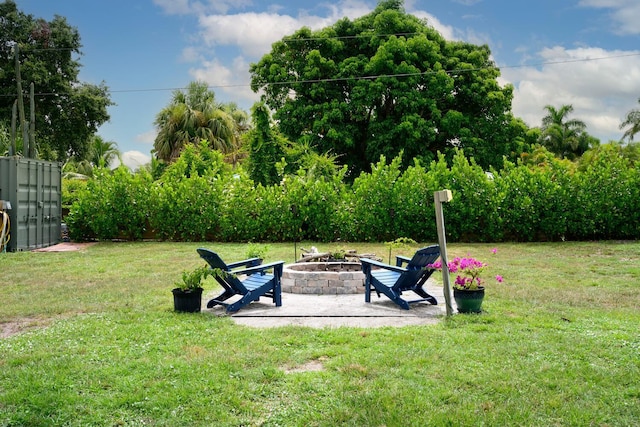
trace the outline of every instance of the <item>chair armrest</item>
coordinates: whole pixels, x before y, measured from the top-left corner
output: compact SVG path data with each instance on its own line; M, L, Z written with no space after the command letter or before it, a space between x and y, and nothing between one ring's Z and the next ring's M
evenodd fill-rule
M401 267L403 263L407 263L408 264L411 260L411 258L403 256L397 255L396 258L396 266Z
M247 274L247 275L255 273L261 273L265 271L273 268L276 270L280 270L280 275L283 267L284 261L277 261L270 263L248 268L239 270L235 270L230 273L235 274Z
M405 268L382 263L371 259L365 258L360 258L361 263L376 267L385 269L401 273L407 271Z
M244 260L226 264L230 268L228 269L233 269L242 266L252 267L260 265L263 261L259 258L252 258Z

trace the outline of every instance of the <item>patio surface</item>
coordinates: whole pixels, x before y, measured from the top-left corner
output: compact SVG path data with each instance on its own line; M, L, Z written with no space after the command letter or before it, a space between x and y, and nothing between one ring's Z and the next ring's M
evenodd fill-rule
M282 307L275 307L270 298L263 298L229 316L238 324L260 328L294 325L318 328L347 326L368 328L390 326L394 327L433 324L441 320L446 313L445 304L442 287L429 280L424 288L439 301L437 306L424 302L412 304L409 310L403 310L384 295L380 297L372 292L371 303L365 303L364 294L330 295L318 295L282 293ZM223 306L216 306L211 309L205 308L208 300L218 295L215 291L203 296L203 311L226 316ZM402 295L410 300L419 298L412 292L407 292Z

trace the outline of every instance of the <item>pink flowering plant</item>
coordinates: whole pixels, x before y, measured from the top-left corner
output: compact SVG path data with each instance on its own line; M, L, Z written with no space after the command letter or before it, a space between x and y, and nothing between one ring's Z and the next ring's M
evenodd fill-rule
M473 290L482 289L484 286L485 280L479 276L487 266L487 264L474 258L468 257L457 257L448 263L448 267L449 273L457 275L453 285L454 289L461 290ZM438 270L442 270L442 261L440 259L434 263L427 266ZM498 275L496 277L497 282L502 282L503 280L502 276ZM495 254L498 250L494 249L491 251Z

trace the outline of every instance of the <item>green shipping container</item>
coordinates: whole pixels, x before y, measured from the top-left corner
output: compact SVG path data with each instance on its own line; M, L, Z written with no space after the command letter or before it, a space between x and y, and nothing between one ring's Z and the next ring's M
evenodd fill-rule
M56 244L60 241L61 229L61 164L33 159L20 158L21 157L0 157L0 200L8 201L12 209L5 211L9 214L10 222L10 237L6 250L13 252L47 247Z

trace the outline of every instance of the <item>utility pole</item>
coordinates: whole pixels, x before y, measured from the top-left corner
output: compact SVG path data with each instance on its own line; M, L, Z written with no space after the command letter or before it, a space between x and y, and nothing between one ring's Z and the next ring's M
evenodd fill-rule
M15 100L13 104L12 111L11 126L10 145L9 152L9 156L13 156L16 155L16 132L17 110L17 100Z
M36 158L35 133L35 99L34 91L35 91L33 82L31 82L30 87L30 115L29 138L29 153L27 157L32 158Z
M17 99L18 103L19 123L22 130L23 140L23 157L29 157L29 143L28 130L26 124L21 78L19 56L19 45L17 42L14 46L17 89L17 93L18 95Z

